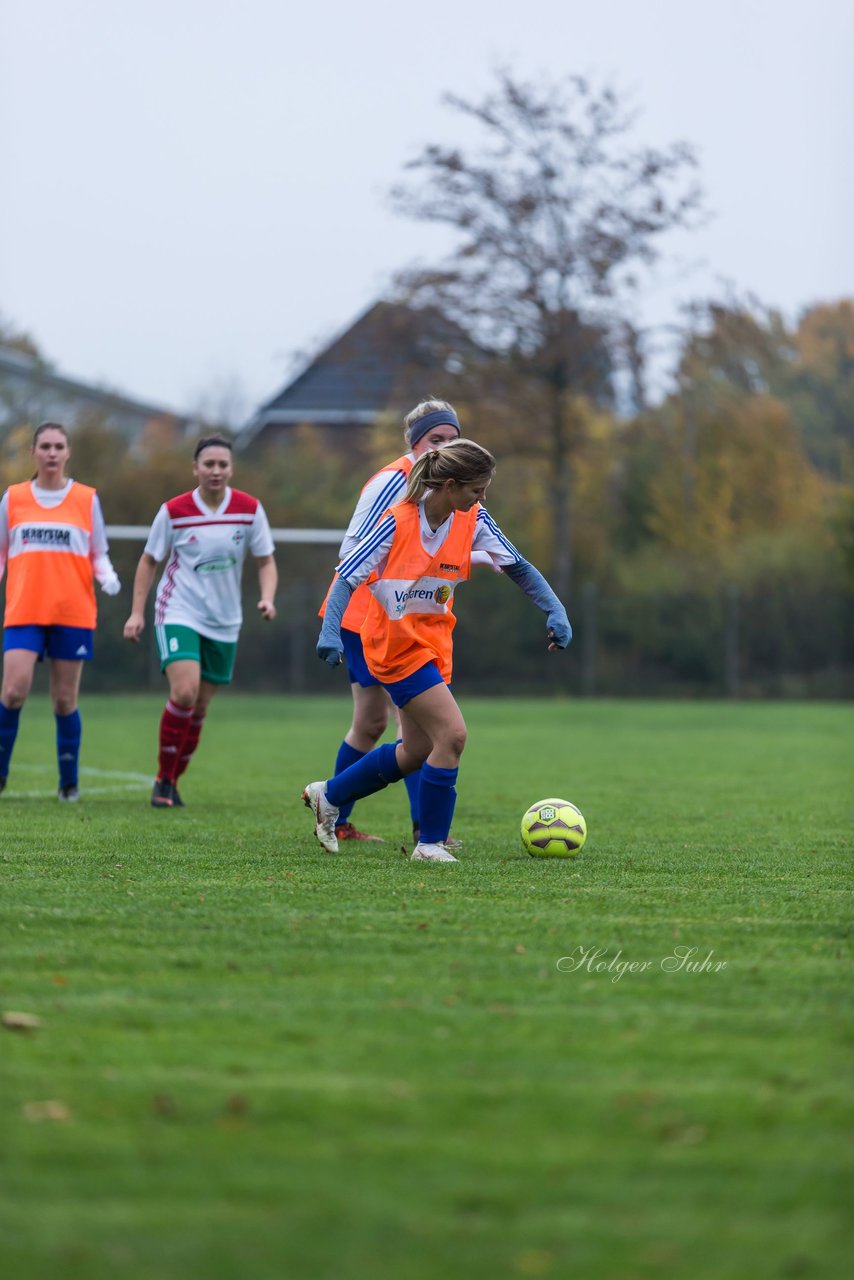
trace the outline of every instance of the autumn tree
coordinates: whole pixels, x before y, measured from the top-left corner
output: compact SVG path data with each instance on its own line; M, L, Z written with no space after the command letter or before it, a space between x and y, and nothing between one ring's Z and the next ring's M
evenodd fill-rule
M574 465L585 427L577 405L582 397L601 404L610 388L618 336L629 334L620 312L638 282L638 271L654 262L666 231L693 223L702 200L692 175L693 153L683 142L658 150L632 144L633 117L613 89L596 89L580 77L532 86L501 70L495 88L478 104L450 94L444 101L475 128L471 149L430 144L407 167L411 176L391 192L397 210L417 220L445 225L454 232L454 245L441 263L411 267L397 277L401 298L414 305L436 305L466 332L484 355L483 368L512 370L537 416L522 422L516 445L528 454L539 450L547 460L553 515L553 576L556 589L566 596L571 577Z
M690 553L711 564L724 561L751 536L784 534L816 527L830 487L812 461L804 390L806 383L800 330L792 330L777 311L762 307L757 300L730 298L692 305L677 359L675 389L662 403L631 423L624 436L623 527L618 543L626 551L650 538L662 552Z
M781 390L789 402L803 435L805 446L816 464L837 480L844 478L854 465L854 299L847 298L834 302L810 306L800 318L793 339L795 358L787 372L786 384Z
M809 458L824 473L837 480L843 477L854 453L854 301L846 299L808 306L793 327L776 309L766 307L753 296L741 297L732 292L722 299L696 302L687 309L682 348L677 365L677 379L687 415L694 405L706 405L722 394L773 395L787 405Z
M650 482L651 511L648 528L661 550L692 552L710 564L721 559L752 535L799 529L820 519L825 486L806 458L789 411L782 402L765 394L720 399L697 410L693 421L693 457L686 461L682 450L686 422L677 401L658 417L662 434L659 465ZM685 467L690 469L692 501L690 507L685 503Z
M33 411L38 412L39 392L26 385L22 385L18 378L6 376L0 370L0 444L7 445L17 430L30 424ZM37 373L48 366L42 353L30 335L19 328L0 314L0 346L10 353L25 358L26 363ZM14 453L15 443L12 438L11 447Z

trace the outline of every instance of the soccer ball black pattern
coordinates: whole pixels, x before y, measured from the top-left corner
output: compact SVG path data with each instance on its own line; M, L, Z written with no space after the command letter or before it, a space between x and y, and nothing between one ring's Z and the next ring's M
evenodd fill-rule
M523 847L530 856L550 858L571 858L577 856L585 842L587 834L586 822L580 810L572 803L563 799L547 798L531 806L523 816L521 824L521 835Z

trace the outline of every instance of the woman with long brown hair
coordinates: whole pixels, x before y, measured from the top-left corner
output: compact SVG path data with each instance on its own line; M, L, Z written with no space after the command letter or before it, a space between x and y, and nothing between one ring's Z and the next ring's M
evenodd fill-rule
M35 430L31 449L36 469L32 479L10 486L0 502L0 576L8 563L3 645L3 674L0 695L0 791L5 789L21 711L31 689L36 663L47 657L50 663L50 693L55 717L60 801L75 802L79 799L78 771L82 729L78 703L83 663L92 659L96 619L95 578L109 596L120 591L120 582L111 563L101 507L95 490L66 476L71 451L67 431L61 424L46 421Z

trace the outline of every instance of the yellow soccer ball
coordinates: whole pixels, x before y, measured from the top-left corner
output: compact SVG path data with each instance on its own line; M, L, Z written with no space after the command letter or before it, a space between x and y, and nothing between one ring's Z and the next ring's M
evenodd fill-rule
M585 842L587 834L586 822L580 810L572 803L563 799L549 798L540 801L528 808L521 821L521 836L523 847L530 856L549 858L573 858L580 852Z

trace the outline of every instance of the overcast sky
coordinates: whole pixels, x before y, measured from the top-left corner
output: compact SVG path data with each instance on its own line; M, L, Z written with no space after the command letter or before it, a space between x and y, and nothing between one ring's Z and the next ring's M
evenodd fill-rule
M646 316L659 324L675 317L678 300L710 293L724 278L793 316L808 303L854 294L854 2L843 0L612 0L595 8L586 0L435 0L415 6L389 0L326 0L3 0L0 10L0 315L31 335L60 370L181 411L237 403L246 414L278 390L293 370L293 353L314 351L380 296L393 269L440 252L442 234L392 215L385 196L405 164L427 141L452 142L460 122L440 101L448 90L476 99L488 89L500 64L527 78L579 73L617 85L641 110L635 138L656 147L684 138L696 146L713 219L703 231L672 245L676 261L660 269L645 298Z

